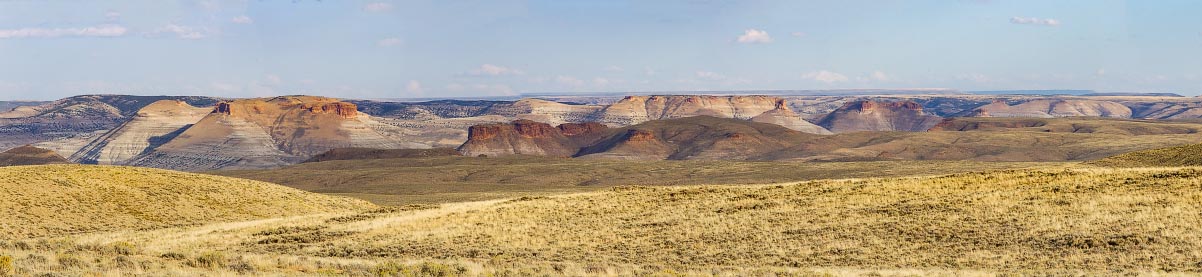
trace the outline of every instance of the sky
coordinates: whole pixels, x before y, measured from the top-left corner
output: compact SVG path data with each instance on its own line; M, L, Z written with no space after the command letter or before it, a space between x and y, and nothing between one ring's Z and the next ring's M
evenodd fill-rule
M304 94L351 98L426 98L518 95L524 93L560 93L891 88L949 88L963 90L1086 89L1110 92L1171 92L1190 96L1202 92L1202 0L1116 1L893 0L787 1L662 0L600 1L573 0L521 1L308 1L228 0L171 1L167 0L119 1L0 0L0 100L46 100L81 94L188 95L243 97Z

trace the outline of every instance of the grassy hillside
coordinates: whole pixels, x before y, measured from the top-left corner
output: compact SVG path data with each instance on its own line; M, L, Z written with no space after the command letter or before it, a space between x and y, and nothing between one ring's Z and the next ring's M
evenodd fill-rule
M602 192L444 205L435 209L306 216L269 220L83 236L41 248L0 245L0 253L14 253L18 270L33 273L59 266L59 253L72 252L76 271L139 272L233 272L267 275L386 275L393 272L439 276L466 275L522 276L539 275L674 275L738 276L899 275L992 276L1001 273L1052 275L1105 275L1187 273L1202 271L1202 191L1197 189L1202 169L1079 169L1049 168L902 178L827 180L759 186L619 187ZM136 250L124 255L108 249L124 243ZM149 264L122 269L120 260Z
M32 165L61 164L67 164L72 163L55 152L50 150L38 148L27 145L18 147L0 153L0 167L7 166Z
M949 175L938 177L825 181L752 187L653 188L625 187L602 193L507 202L469 213L462 213L367 231L331 242L332 246L305 248L290 252L340 256L500 258L519 263L541 261L570 261L578 263L644 263L670 267L717 266L852 267L889 268L1066 269L1098 271L1127 270L1202 271L1202 216L1202 190L1197 190L1202 169L1170 169L1022 170Z
M124 167L68 165L0 167L0 235L1 239L53 236L88 232L141 229L266 218L325 212L340 212L368 209L373 206L363 201L315 194L263 182L240 179L153 169Z
M300 164L280 169L241 171L218 171L211 174L259 180L315 192L353 196L388 205L469 201L561 193L594 191L614 186L630 185L756 184L834 178L930 175L983 170L1046 166L1054 163L999 163L944 161L835 162L827 163L722 161L647 161L591 160L518 156L484 158L470 157L444 157L335 161Z
M1172 167L1195 166L1202 166L1202 144L1192 144L1180 146L1156 149L1132 152L1118 155L1095 161L1088 162L1088 164L1111 167Z
M339 160L355 160L378 159L405 158L429 157L444 156L460 156L461 154L454 149L448 148L418 149L382 149L360 148L336 148L317 155L305 161L306 163Z

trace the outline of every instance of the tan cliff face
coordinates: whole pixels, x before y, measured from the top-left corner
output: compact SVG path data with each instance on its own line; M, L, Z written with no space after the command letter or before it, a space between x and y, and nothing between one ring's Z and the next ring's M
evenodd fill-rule
M241 99L219 103L209 113L166 143L128 162L128 164L188 170L200 170L222 168L260 168L284 165L298 162L331 149L351 147L384 148L428 148L428 146L407 143L400 137L398 128L377 122L365 114L358 113L356 105L331 98L307 96L283 96L264 99Z
M1133 113L1131 108L1117 102L1077 99L1040 99L1027 101L1011 105L1007 104L1004 100L999 99L979 107L966 114L971 117L1029 117L1042 118L1065 117L1098 117L1131 118Z
M924 131L941 122L941 117L924 113L922 106L912 101L884 102L869 100L862 100L847 103L838 109L832 112L820 120L819 125L835 133L862 131Z
M600 115L596 117L598 122L620 126L632 125L652 120L669 119L696 116L707 116L742 119L747 120L777 107L777 102L784 100L773 96L721 96L699 95L657 95L655 96L627 96L615 103L605 108Z
M774 109L763 113L752 118L750 120L754 122L766 123L779 125L797 131L815 134L832 134L829 130L805 120L791 109L785 99L777 99Z
M80 163L89 164L122 164L171 140L178 134L207 115L212 108L194 107L182 101L172 100L160 100L145 107L137 112L133 118L120 126L92 140L78 151L70 155L70 160Z

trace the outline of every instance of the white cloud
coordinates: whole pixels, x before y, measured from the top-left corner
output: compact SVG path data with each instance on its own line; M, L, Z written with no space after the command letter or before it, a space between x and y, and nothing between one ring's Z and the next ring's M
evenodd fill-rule
M373 12L383 12L391 10L393 6L391 4L382 2L374 2L366 4L363 8L364 11Z
M521 70L507 67L490 64L482 64L479 68L468 71L465 75L474 76L491 76L514 75L525 75L525 72Z
M621 72L625 70L621 67L615 65L611 65L604 68L603 69L604 71L613 72Z
M424 91L420 82L416 80L411 80L407 83L406 87L406 91L409 93L414 94L421 95Z
M652 68L648 67L645 67L644 70L644 75L649 76L653 76L657 74L658 72Z
M128 31L125 27L117 25L102 25L76 28L32 28L10 29L0 29L0 39L15 38L45 38L68 37L117 37L125 35Z
M1060 25L1060 21L1053 19L1048 18L1044 19L1032 17L1020 17L1016 16L1009 19L1012 24L1036 25L1045 26L1056 26Z
M737 42L742 43L749 43L747 44L756 43L769 43L773 41L773 40L766 31L759 30L755 29L746 29L743 35L742 35L737 38Z
M794 37L803 37L807 34L803 32L793 32L789 34Z
M869 78L876 81L887 81L893 79L889 75L881 71L875 71L870 74L869 73Z
M243 15L239 16L237 16L229 20L233 23L240 24L252 24L254 21L250 17Z
M398 46L404 43L403 42L402 40L398 38L385 38L385 39L378 40L377 45L381 47L389 47Z
M568 76L557 76L555 79L556 83L567 86L578 87L583 86L585 82L582 80L574 77Z
M121 13L114 11L109 11L104 14L104 15L107 20L111 21L115 21L120 19L121 17Z
M611 82L610 80L605 78L599 77L595 77L593 80L593 84L597 86L605 86L610 84Z
M1100 68L1096 70L1095 73L1096 76L1103 76L1107 74L1106 70L1104 68Z
M849 78L842 74L825 70L821 70L819 71L811 72L803 74L802 78L830 84L838 82L845 82L849 80Z
M727 77L723 75L718 73L706 71L699 71L695 73L696 77L703 79L710 80L721 80L726 78Z
M165 35L173 35L181 39L200 39L208 37L212 32L207 28L198 28L173 24L168 24L168 25L158 28L151 32L147 33L148 36L155 37Z
M277 85L282 83L282 79L278 75L272 74L270 74L266 76L266 80L270 83L274 85Z

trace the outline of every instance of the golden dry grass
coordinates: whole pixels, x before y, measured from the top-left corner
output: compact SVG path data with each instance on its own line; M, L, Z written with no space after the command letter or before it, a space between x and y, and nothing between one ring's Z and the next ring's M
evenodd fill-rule
M0 239L54 236L87 232L142 229L309 214L371 209L375 206L360 200L316 194L258 181L146 168L102 166L66 165L1 167L0 169L0 234Z
M1118 155L1095 161L1088 162L1088 164L1100 166L1113 167L1170 167L1193 166L1202 166L1202 144L1191 144L1187 145L1132 152Z
M1075 275L1178 275L1202 272L1202 168L1115 169L1058 167L919 177L825 180L767 185L663 187L619 187L601 192L450 204L435 208L319 214L190 227L88 234L43 242L26 240L0 246L0 253L16 258L17 271L35 273L61 267L61 254L84 261L72 268L77 272L112 272L157 275L184 272L192 274L318 275L327 274L373 276L380 272L409 272L411 276L647 275L652 276L701 275L733 276L904 275L984 276L1001 273ZM123 242L137 250L123 256L146 265L122 270L116 260Z
M486 157L443 157L331 161L300 164L278 169L260 170L215 171L210 174L264 181L315 192L356 197L384 205L400 205L420 203L445 203L597 191L620 185L647 185L651 186L717 184L758 184L823 179L933 175L989 170L1068 165L1063 163L985 162L959 161L807 162L785 161L760 162L746 161L648 161L592 160L522 156Z

